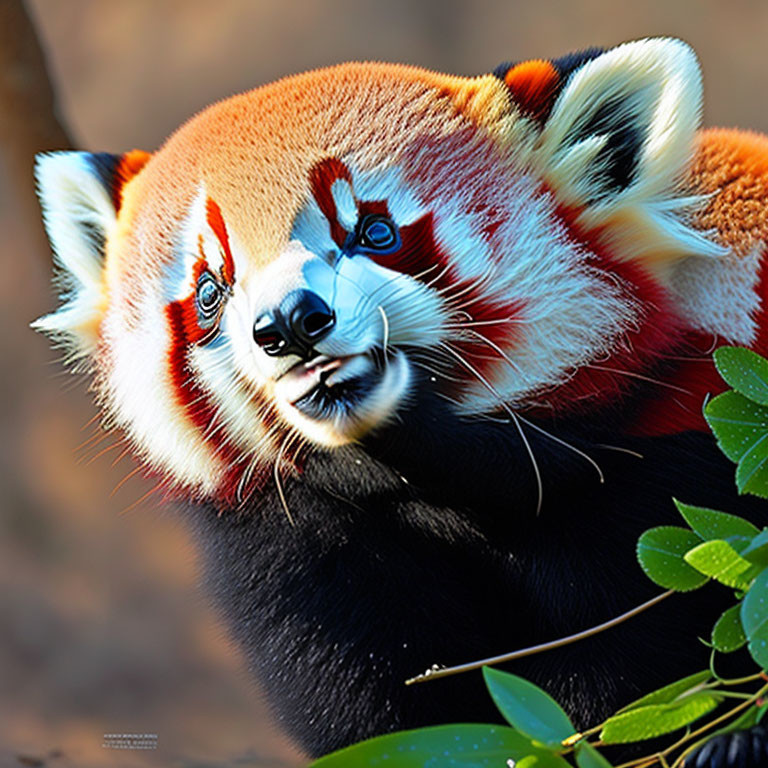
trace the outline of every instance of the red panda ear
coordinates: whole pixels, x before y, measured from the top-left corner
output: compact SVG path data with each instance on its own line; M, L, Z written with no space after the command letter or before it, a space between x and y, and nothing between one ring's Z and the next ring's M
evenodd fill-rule
M598 232L621 258L642 258L650 262L661 263L692 254L716 255L720 251L700 234L685 227L681 210L692 201L682 188L693 156L695 134L699 124L702 94L700 70L694 53L686 43L668 37L630 42L604 52L595 49L548 62L538 60L495 71L504 80L521 117L530 119L536 131L529 160L580 227Z
M59 309L35 322L32 326L51 335L66 348L71 362L86 359L95 350L103 303L102 280L105 246L122 204L122 195L125 184L143 168L151 155L135 150L124 155L78 152L60 152L38 155L35 172L46 230L53 249L58 281L63 302Z

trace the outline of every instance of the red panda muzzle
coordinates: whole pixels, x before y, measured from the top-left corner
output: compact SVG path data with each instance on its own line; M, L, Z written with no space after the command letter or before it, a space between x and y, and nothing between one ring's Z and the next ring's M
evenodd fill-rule
M267 355L274 356L295 355L306 361L316 355L313 347L332 331L335 321L335 316L332 310L320 296L307 290L299 290L288 294L273 311L264 313L257 318L254 324L253 337L257 345L262 348Z

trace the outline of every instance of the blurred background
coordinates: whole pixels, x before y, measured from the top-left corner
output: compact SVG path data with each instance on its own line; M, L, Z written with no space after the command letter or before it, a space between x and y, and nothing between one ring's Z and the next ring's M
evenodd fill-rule
M180 516L144 496L150 490L111 438L99 440L86 382L63 372L46 341L29 330L28 322L53 307L49 253L41 228L30 175L33 151L70 146L95 150L154 149L181 122L208 103L292 72L351 59L397 60L462 74L486 73L501 61L556 56L571 50L650 35L676 35L692 43L701 60L705 82L705 123L768 131L768 4L760 0L655 0L626 3L615 0L471 0L306 0L65 0L0 0L0 392L0 763L4 766L144 766L289 768L305 762L274 727L238 653L197 588L196 558ZM159 738L156 750L117 751L101 747L106 733L154 733ZM54 93L60 125L49 118ZM48 64L53 92L44 77L43 60Z

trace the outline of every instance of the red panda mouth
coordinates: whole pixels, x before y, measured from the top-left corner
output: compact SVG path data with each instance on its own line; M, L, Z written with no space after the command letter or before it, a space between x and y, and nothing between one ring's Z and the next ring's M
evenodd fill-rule
M391 372L404 364L397 352L385 357L381 350L374 349L365 353L334 358L322 355L307 362L297 363L278 379L281 398L304 416L316 421L323 421L340 417L353 416L360 410L364 410L378 390L389 383Z
M320 386L333 387L332 378L333 374L344 368L348 362L364 355L356 355L332 358L325 355L320 355L306 362L300 361L279 377L282 397L289 403L295 406L298 402L307 397Z

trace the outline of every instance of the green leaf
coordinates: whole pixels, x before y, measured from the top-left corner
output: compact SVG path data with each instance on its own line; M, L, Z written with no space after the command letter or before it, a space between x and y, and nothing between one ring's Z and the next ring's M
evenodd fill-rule
M768 529L764 528L761 532L756 535L751 541L748 546L740 551L740 555L745 559L755 564L762 566L768 566Z
M674 731L691 723L716 708L720 699L714 693L697 693L683 699L678 703L653 705L641 707L617 714L606 721L600 735L600 739L607 744L625 743L649 739Z
M698 536L704 540L725 539L731 536L742 536L751 538L759 533L759 529L746 520L738 516L714 510L685 504L675 499L675 504L685 520Z
M752 657L762 669L768 668L768 568L759 574L749 589L742 602L740 614L742 625L748 640L748 648Z
M715 624L712 631L712 643L716 650L725 653L729 653L739 649L746 643L746 636L741 623L740 614L741 604L739 603L724 611Z
M585 742L578 745L575 750L575 757L578 768L612 768L611 764L593 747L589 744Z
M432 727L389 734L364 741L325 756L312 763L312 768L365 768L370 766L400 768L441 768L449 766L453 768L485 768L489 765L505 766L510 758L517 761L519 766L528 755L537 760L529 765L544 768L568 768L568 763L551 752L535 746L523 735L509 727L479 724L458 724Z
M643 570L650 579L662 587L679 591L690 591L703 585L708 580L686 563L683 557L687 552L701 543L700 537L687 529L671 526L659 526L644 532L638 540L637 549L637 556Z
M725 538L725 541L741 556L744 550L748 548L755 537L737 536L738 535Z
M678 698L700 686L711 678L711 672L708 670L704 670L688 676L652 692L635 701L619 710L620 713L646 706L661 704L669 704L675 702Z
M737 463L756 443L763 440L768 431L768 408L753 402L737 392L728 391L713 398L704 409L705 417L717 439L719 446L728 458Z
M486 684L496 705L506 720L524 735L553 749L561 749L563 741L574 734L576 730L568 717L559 705L543 690L526 680L517 676L488 667L483 667L483 673Z
M745 589L749 587L750 580L747 576L747 572L753 569L752 564L742 558L738 553L728 542L721 540L715 540L702 543L687 552L684 557L685 561L701 573L714 579L727 586L739 589Z
M514 761L514 768L571 768L571 764L564 759L550 752L537 756L529 756L522 759ZM444 765L448 768L458 765L461 768L464 763L433 763L429 762L429 768L435 765ZM508 761L505 765L511 765L512 763ZM484 763L484 768L488 765Z
M571 764L567 762L564 758L558 756L553 753L549 752L541 755L525 757L521 760L514 761L514 768L571 768ZM455 763L449 763L451 768L457 764ZM504 765L511 765L509 761ZM430 762L430 768L434 764ZM449 768L447 763L445 768ZM462 764L458 764L461 768ZM488 765L484 764L484 768Z
M520 760L516 760L514 764L515 768L526 768L527 765L531 768L572 768L570 763L566 760L553 752L544 751L534 756L528 756ZM454 768L458 764L455 761L445 768ZM487 763L483 763L483 768L487 768ZM508 757L508 762L503 765L510 765ZM460 763L458 768L462 768Z
M764 405L768 405L768 361L753 351L738 347L721 347L715 351L714 358L717 369L721 376L732 388L752 401Z
M736 482L740 493L749 493L768 499L768 431L756 440L744 454L739 462L736 473Z

